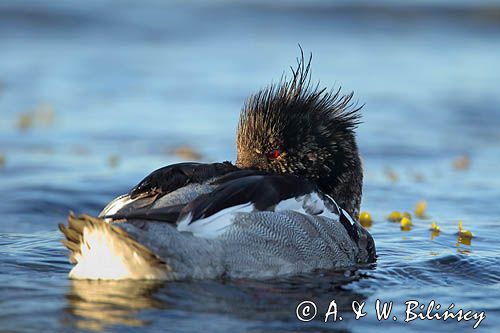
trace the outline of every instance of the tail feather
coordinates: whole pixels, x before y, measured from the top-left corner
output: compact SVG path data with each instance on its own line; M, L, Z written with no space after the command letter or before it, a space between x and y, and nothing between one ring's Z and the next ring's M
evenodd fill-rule
M169 266L160 258L143 245L134 240L126 231L99 218L95 218L87 215L76 216L71 212L68 217L68 225L59 224L59 228L66 238L61 241L70 251L69 258L72 263L76 264L69 276L76 279L151 279L170 280L175 276Z

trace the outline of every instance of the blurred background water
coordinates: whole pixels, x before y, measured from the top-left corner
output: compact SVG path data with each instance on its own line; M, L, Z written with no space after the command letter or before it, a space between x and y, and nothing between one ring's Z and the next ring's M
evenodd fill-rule
M0 1L0 313L0 332L133 331L138 327L147 332L187 332L204 330L221 332L316 331L366 332L381 329L391 332L433 330L451 332L472 330L473 322L403 321L405 300L435 301L487 313L478 331L491 332L500 327L500 249L500 178L497 173L500 160L500 1L278 1L170 1L105 1ZM128 190L153 169L182 160L218 161L235 159L235 129L240 109L246 97L289 71L299 53L298 44L313 54L312 75L325 86L355 92L355 98L365 105L358 138L365 166L364 207L375 219L370 229L377 243L379 258L375 267L345 272L324 272L267 281L192 281L172 283L96 283L67 280L70 267L56 225L64 220L69 210L96 214L110 199ZM295 318L295 306L304 299L314 300L322 313L333 298L338 302L344 321L324 323L323 316L304 324ZM401 231L399 224L385 221L392 210L411 211L422 198L428 202L427 219L415 219L410 231ZM372 309L376 299L395 302L394 313L402 318L397 321L377 322ZM349 312L351 300L366 301L367 316L357 322ZM469 245L457 238L459 219L474 235ZM442 229L435 237L429 229L433 219Z

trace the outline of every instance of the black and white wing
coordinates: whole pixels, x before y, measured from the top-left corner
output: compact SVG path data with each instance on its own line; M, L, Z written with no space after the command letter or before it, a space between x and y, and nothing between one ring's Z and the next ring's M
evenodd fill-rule
M206 238L213 238L224 232L226 228L237 222L241 213L253 213L263 211L278 212L293 211L308 215L322 216L330 218L339 219L339 214L342 215L342 211L333 200L319 191L315 185L304 178L290 175L267 174L251 170L242 170L224 176L217 180L218 187L213 191L199 196L184 207L180 213L178 220L178 230L192 233L196 236Z
M208 181L215 178L238 170L239 169L229 162L207 164L201 163L180 163L167 166L154 171L146 177L128 193L118 197L109 203L98 216L109 219L128 219L141 216L147 214L151 219L156 218L162 221L169 222L175 222L181 210L187 203L195 198L199 193L203 193L211 190L211 187L204 186Z
M250 213L262 211L278 212L291 211L313 216L323 216L341 222L352 237L356 238L357 232L353 226L354 222L348 214L336 204L334 200L320 191L317 186L305 178L291 175L281 175L255 170L240 170L228 162L211 164L185 163L173 165L154 171L127 194L116 199L103 210L100 216L112 220L125 220L132 223L136 221L149 221L175 223L179 231L192 233L195 237L214 238L221 234L230 226L237 222L241 213Z

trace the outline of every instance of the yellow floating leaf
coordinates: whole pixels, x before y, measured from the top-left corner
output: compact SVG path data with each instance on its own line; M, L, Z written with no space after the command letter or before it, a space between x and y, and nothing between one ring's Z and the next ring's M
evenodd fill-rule
M426 203L424 200L422 200L417 203L417 204L414 211L416 216L419 218L421 218L425 217Z
M472 238L473 236L472 232L468 230L463 229L462 221L459 221L459 237L466 238Z
M423 182L424 180L424 176L423 174L419 172L416 172L412 175L414 176L414 180L417 182Z
M386 168L384 171L385 174L388 179L393 183L397 182L399 179L399 175L393 170L389 168Z
M109 165L113 168L115 168L119 165L120 161L120 157L116 155L110 155L108 159L108 161Z
M402 230L406 231L410 230L412 225L411 220L406 217L403 217L400 222L401 228Z
M25 113L18 116L18 128L22 130L25 130L33 126L33 114L29 113Z
M394 222L398 222L401 221L402 216L400 212L398 211L392 211L387 218L387 220Z
M463 237L459 235L458 234L457 241L457 247L458 245L458 244L462 244L470 246L471 244L472 237Z
M202 159L202 154L197 151L193 148L188 146L181 146L179 147L178 147L173 151L175 155L179 156L178 157L186 160L197 161Z
M452 164L454 169L459 170L465 170L469 169L470 165L470 157L467 155L463 155L454 159L453 164Z
M436 232L440 232L440 228L436 223L435 221L432 221L431 228L431 230Z
M359 220L362 226L365 227L371 227L372 223L372 218L370 213L365 211L362 211L359 216Z
M465 231L461 231L460 234L461 237L471 238L473 237L472 232L468 230L463 230Z
M51 126L54 122L55 114L52 105L46 103L42 103L37 106L34 110L34 116L37 123L38 124L47 127Z
M411 220L412 217L410 213L408 212L404 212L402 215L402 216L407 218Z
M431 236L431 240L434 240L438 235L439 237L440 231L440 227L437 225L435 221L432 221L431 228L430 230L432 231Z

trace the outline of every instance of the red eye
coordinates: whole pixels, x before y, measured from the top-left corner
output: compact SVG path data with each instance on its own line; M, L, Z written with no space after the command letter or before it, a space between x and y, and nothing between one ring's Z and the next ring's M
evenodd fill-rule
M267 158L271 160L273 160L279 157L281 153L282 152L278 149L273 149L275 150L272 150L266 153Z

